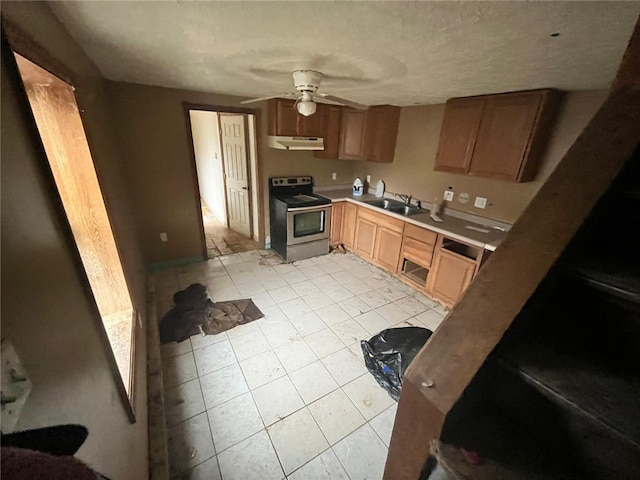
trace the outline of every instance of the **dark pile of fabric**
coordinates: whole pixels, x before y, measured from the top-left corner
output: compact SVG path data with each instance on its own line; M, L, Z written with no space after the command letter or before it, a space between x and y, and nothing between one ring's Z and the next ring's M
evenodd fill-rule
M214 303L207 295L206 286L196 283L174 294L173 300L175 305L171 310L164 315L160 321L160 337L161 343L180 342L198 333L213 335L220 333L241 324L247 323L265 317L251 299L244 299Z
M90 480L107 479L84 464L73 456L84 442L88 435L88 431L85 427L78 425L60 425L1 435L1 452L0 475L3 480Z

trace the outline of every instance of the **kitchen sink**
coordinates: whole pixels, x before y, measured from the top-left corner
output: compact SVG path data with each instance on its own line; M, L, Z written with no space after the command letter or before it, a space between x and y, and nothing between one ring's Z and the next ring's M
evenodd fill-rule
M423 209L420 209L416 207L407 205L403 205L396 207L396 206L388 208L389 211L395 213L406 216L410 216L419 214L427 212Z
M376 199L374 200L368 200L362 202L369 205L380 208L387 209L395 208L404 206L404 203L399 201L388 199Z
M388 211L405 216L410 216L426 212L427 210L417 208L417 207L404 204L403 202L390 199L376 199L372 200L364 201L362 202L375 207L381 208Z

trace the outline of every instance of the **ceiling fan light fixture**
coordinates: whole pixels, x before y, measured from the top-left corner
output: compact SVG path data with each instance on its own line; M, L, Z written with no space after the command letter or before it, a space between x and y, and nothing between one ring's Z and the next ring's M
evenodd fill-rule
M310 100L302 99L297 104L297 110L300 114L304 116L308 116L313 115L316 111L316 103Z

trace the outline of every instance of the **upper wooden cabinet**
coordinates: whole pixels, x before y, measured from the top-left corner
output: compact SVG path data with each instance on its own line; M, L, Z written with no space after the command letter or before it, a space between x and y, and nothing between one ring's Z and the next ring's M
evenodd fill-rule
M349 108L342 108L339 150L338 156L340 159L353 160L366 160L366 143L367 111L357 110Z
M344 107L342 113L340 144L338 158L348 160L365 160L379 162L392 162L394 157L399 120L400 108L392 106L374 106L365 111L356 110Z
M314 156L321 158L352 160L367 160L377 162L393 162L401 108L393 106L374 106L364 111L335 105L317 104L316 114L306 117L299 114L294 107L295 101L280 99L271 99L268 104L268 135L287 136L307 136L322 137L324 141L324 151L314 151Z
M375 106L366 111L367 122L365 134L366 155L366 160L377 162L392 162L394 157L400 114L400 108L392 106Z
M318 105L318 111L313 115L306 117L298 113L294 107L295 102L291 100L277 99L271 99L268 105L268 135L285 136L300 136L321 137L323 134L323 123L322 106Z
M379 162L392 162L394 157L400 112L399 107L389 106L374 106L365 111L357 110L346 107L338 107L341 113L339 118L336 111L325 112L324 140L325 148L324 152L315 152L316 157L327 158L335 158L347 160L365 160Z
M559 93L552 90L536 90L530 91L475 97L450 99L446 105L434 170L473 175L518 182L531 181L535 176L540 158L558 105Z
M472 98L455 98L447 101L436 159L434 170L458 173L468 173L485 102L484 98L470 97Z
M342 107L335 105L318 105L318 110L316 115L320 114L322 122L322 137L324 141L324 150L320 150L314 151L314 156L320 158L327 158L334 159L338 158L340 142L340 138L342 111Z

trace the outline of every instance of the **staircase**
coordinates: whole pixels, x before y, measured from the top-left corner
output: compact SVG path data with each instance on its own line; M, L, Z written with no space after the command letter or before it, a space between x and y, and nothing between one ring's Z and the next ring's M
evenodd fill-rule
M522 472L522 479L537 476L559 479L640 479L640 147L638 147L518 316L445 419L441 440L472 451Z

